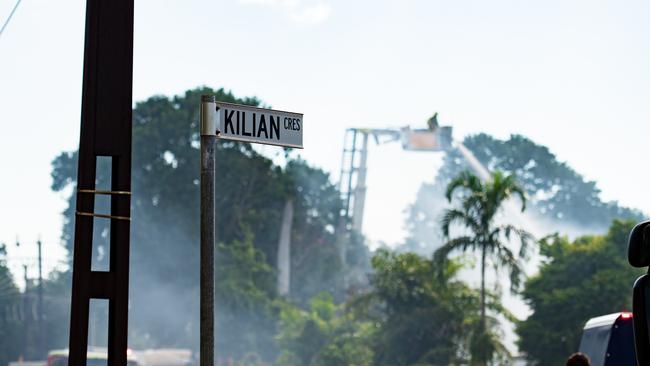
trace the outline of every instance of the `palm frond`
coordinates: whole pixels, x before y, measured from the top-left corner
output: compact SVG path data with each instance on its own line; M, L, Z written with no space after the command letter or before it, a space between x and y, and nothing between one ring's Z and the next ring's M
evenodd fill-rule
M509 185L509 197L515 195L519 197L521 202L521 212L524 212L526 208L527 199L527 195L524 189L517 183L514 175L510 175L509 177L508 175Z
M520 242L519 257L525 260L529 259L529 248L531 245L531 243L535 243L535 237L529 232L524 229L518 228L512 225L504 225L497 228L504 234L505 238L509 241L511 236L513 233L518 237Z
M510 283L510 289L514 292L518 290L524 273L522 263L507 246L500 242L497 241L493 243L492 247L495 253L495 259L499 267L507 269L509 271Z
M526 205L526 194L522 187L517 182L514 174L506 175L499 171L497 171L492 174L491 179L487 184L486 191L486 197L488 216L494 216L499 208L501 207L503 202L515 196L519 196L522 202L522 213L525 209Z
M505 319L513 323L519 322L519 319L509 310L501 303L501 298L496 294L492 292L486 292L486 297L487 299L486 303L488 308L494 312L494 313L502 315Z
M450 209L445 212L441 221L442 229L444 237L449 237L449 229L452 223L457 223L462 224L468 227L475 232L480 232L480 225L476 219L468 212L456 209Z
M480 192L483 188L483 184L480 179L475 175L467 171L463 171L448 184L446 189L445 196L449 202L451 202L453 194L456 189L463 188L468 190L471 192Z
M441 247L434 252L434 264L436 265L437 271L436 272L441 280L444 276L444 271L446 266L446 262L450 254L455 251L460 251L464 252L471 247L476 245L472 238L468 236L461 236L448 241Z

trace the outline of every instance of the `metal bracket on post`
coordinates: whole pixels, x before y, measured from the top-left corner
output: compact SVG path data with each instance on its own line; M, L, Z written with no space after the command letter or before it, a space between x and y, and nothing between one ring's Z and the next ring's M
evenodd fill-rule
M200 110L200 158L201 162L200 175L201 182L200 187L200 273L200 366L214 366L214 256L215 234L215 143L217 131L216 124L216 101L214 95L202 95Z
M215 96L211 95L202 95L201 98L200 121L200 130L201 136L217 135L216 110L216 100Z

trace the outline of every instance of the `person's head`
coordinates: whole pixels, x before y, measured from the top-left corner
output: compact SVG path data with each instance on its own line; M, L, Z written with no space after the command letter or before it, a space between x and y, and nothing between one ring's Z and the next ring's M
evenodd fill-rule
M567 361L566 366L590 366L590 361L588 357L584 354L580 352L578 352L573 354L569 357Z

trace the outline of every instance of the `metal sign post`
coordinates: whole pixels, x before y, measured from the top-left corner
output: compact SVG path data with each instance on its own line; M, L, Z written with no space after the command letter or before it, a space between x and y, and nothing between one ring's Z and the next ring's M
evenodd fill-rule
M200 253L201 257L200 268L200 366L214 366L214 301L215 297L214 268L215 222L215 142L216 138L298 148L303 148L303 114L266 109L243 105L217 102L214 95L202 95L200 107L200 180Z
M200 177L201 181L200 186L200 275L200 366L212 366L214 362L214 256L215 234L215 151L216 129L214 116L216 111L215 96L203 95L201 99L200 118L200 150L201 160Z

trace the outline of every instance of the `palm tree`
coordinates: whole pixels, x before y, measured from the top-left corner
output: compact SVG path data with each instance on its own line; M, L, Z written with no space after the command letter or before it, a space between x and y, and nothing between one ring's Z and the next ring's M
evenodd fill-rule
M505 175L501 172L494 172L488 181L484 182L476 176L468 172L463 172L450 182L446 190L446 198L451 203L457 190L462 190L460 207L447 210L442 218L442 229L444 236L448 241L435 252L436 261L443 263L452 252L462 252L469 251L480 252L481 260L480 316L476 338L480 344L486 342L488 338L486 320L486 300L485 277L486 262L490 258L496 270L505 269L509 271L511 283L511 290L517 290L523 273L522 260L526 260L529 244L533 239L532 235L525 230L508 224L498 224L495 219L505 201L517 195L521 200L521 212L525 210L526 197L525 192L516 182L514 175ZM460 224L466 228L465 235L450 238L450 228L451 224ZM476 355L471 355L484 366L492 357L492 350ZM521 244L519 253L515 254L508 246L512 236L517 236Z

